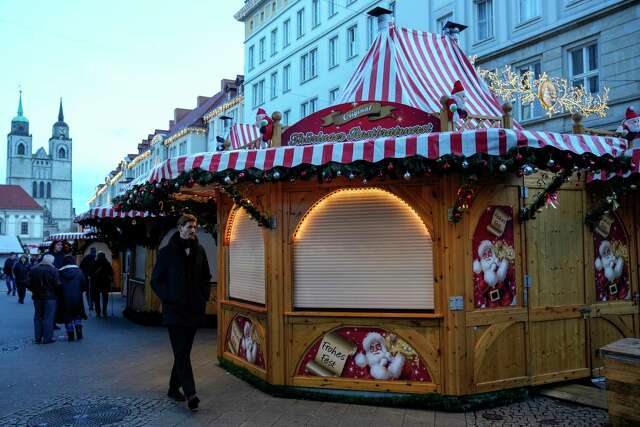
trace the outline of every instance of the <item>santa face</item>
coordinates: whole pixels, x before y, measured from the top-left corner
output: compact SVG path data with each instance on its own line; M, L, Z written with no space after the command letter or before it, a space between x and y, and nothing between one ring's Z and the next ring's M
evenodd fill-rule
M480 263L484 278L485 283L491 287L495 287L499 281L497 273L499 261L491 249L487 249L482 253L482 257Z
M635 117L637 118L628 119L624 121L624 125L630 132L639 133L640 133L640 117Z
M466 100L466 96L464 91L463 91L452 94L452 98L455 100L458 110L466 110L465 106Z
M388 358L388 353L386 347L384 343L378 340L373 340L370 344L366 351L367 363L371 366L383 364L387 361L383 360Z

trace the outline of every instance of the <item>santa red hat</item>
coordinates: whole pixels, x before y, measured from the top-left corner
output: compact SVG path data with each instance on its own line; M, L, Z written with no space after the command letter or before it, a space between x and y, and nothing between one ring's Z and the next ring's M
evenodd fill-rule
M638 118L639 117L632 106L629 106L626 110L625 114L625 118L626 120Z
M365 337L362 343L363 349L366 353L368 351L371 344L375 342L380 342L381 346L385 346L385 341L383 337L380 333L374 332L369 332Z
M603 257L608 254L607 253L611 251L611 248L612 246L610 242L606 240L602 241L599 247L599 253L601 257Z
M455 95L461 92L465 92L464 88L459 80L457 80L454 84L453 88L451 92L451 95Z

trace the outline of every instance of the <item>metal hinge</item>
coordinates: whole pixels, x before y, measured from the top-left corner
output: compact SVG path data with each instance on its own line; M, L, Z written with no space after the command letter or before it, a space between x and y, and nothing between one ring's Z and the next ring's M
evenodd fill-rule
M583 306L578 309L578 310L582 315L584 320L590 317L590 312L591 314L592 308L589 306Z
M530 288L532 285L532 279L530 275L529 274L525 274L524 279L524 284L525 288Z
M528 187L526 186L522 186L520 187L521 191L521 197L524 199L528 198Z

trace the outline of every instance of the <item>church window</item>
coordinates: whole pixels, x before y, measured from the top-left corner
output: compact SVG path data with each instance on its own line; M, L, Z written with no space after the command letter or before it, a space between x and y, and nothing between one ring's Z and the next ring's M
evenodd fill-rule
M45 189L44 182L41 181L39 184L39 196L40 198L44 198L45 196Z
M24 235L28 235L29 233L29 225L28 221L22 221L21 224L21 234Z
M3 233L3 222L0 218L0 235L4 234Z
M51 198L51 184L49 181L47 184L47 198Z
M20 142L17 146L17 155L25 155L25 145L21 143Z
M66 157L66 149L65 151L64 147L60 147L58 151L58 157L62 159L65 159Z
M33 197L36 198L38 197L38 185L36 181L33 181L32 194Z

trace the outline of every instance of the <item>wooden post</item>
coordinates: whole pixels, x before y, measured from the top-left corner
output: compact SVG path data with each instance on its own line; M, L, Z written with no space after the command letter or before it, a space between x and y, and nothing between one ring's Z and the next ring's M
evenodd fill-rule
M282 145L282 128L281 124L282 114L277 111L272 114L273 124L273 130L271 142L271 147L278 147Z
M583 118L581 114L577 112L572 115L573 123L573 133L576 134L583 134L584 132L584 127L582 123Z
M512 120L512 110L513 108L511 103L506 101L503 105L503 109L502 126L505 129L511 129L513 125Z
M446 104L450 97L444 95L440 98L441 104L440 116L441 126L441 132L453 131L452 126L449 120L448 116L448 112Z

